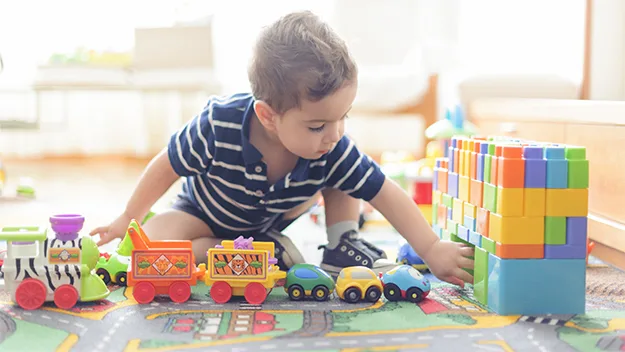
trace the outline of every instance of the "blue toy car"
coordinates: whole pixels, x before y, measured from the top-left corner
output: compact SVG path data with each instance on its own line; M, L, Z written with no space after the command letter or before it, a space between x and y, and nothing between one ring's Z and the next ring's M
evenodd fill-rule
M381 278L383 286L383 291L384 295L388 301L396 301L405 300L416 303L420 302L429 294L431 287L429 280L423 276L420 272L410 265L401 265L383 274Z
M404 243L399 249L397 256L397 263L403 264L410 265L416 269L424 272L429 270L428 267L420 257L416 253L409 243Z

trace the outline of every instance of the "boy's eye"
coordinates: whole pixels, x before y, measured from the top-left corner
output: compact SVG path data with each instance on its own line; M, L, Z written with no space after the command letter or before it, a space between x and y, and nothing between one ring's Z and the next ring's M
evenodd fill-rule
M320 127L309 127L309 130L313 132L321 132L324 128L325 125L321 125Z

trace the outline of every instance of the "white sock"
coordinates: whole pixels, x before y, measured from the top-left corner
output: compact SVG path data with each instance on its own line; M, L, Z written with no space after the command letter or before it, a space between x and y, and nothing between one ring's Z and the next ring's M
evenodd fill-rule
M357 221L343 221L335 224L331 226L327 229L327 236L328 240L327 249L333 249L337 247L339 243L341 236L348 231L353 230L358 232L359 228Z

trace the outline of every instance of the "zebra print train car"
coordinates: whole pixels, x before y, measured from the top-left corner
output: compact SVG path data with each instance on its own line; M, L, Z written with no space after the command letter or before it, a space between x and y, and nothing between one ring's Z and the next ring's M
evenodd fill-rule
M78 232L82 227L82 217L71 215L62 215L51 218L53 230L67 231L69 229L59 228L58 222L67 224L71 221L81 225L78 229L72 229L71 233L54 231L54 235L49 235L48 229L44 227L15 227L3 228L0 232L0 240L7 240L7 251L2 271L4 275L6 291L11 292L12 298L20 307L27 310L38 309L46 302L53 301L57 307L64 309L70 309L79 301L92 301L106 298L110 292L102 280L92 272L99 256L99 251L95 242L89 237L79 237Z

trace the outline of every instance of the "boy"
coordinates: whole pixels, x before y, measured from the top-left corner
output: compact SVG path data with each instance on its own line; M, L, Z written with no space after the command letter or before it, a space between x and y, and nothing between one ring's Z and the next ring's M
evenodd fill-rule
M439 240L409 196L381 172L378 165L360 151L344 133L344 122L357 93L357 68L344 43L326 24L310 12L298 12L285 16L263 30L258 39L248 73L253 94L236 94L225 98L211 97L202 112L171 137L169 144L147 167L123 214L109 225L92 230L92 235L101 234L100 245L123 235L131 218L141 219L151 207L180 176L186 178L181 195L171 210L154 216L143 227L152 239L192 240L196 260L205 262L207 249L216 245L224 238L232 239L242 235L276 243L276 257L284 270L304 259L292 242L280 232L312 206L321 194L325 203L328 242L324 249L321 267L335 275L344 267L362 265L383 273L396 265L385 259L384 252L357 236L360 199L370 201L407 240L440 279L461 285L473 279L463 268L473 268L471 248Z

